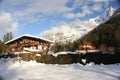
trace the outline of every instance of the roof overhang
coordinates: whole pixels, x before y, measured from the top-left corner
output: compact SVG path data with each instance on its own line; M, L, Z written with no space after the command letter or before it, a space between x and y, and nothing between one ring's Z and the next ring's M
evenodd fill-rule
M55 42L41 37L40 37L27 34L20 36L6 42L4 43L7 44L8 44L15 41L16 40L17 40L23 37L28 37L41 40L46 41L50 43L54 43Z

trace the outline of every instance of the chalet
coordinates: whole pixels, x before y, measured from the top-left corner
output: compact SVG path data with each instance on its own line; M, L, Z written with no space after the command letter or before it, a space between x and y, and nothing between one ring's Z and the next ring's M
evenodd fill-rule
M79 45L79 50L95 50L95 47L93 43L85 41L84 43L83 41L83 43Z
M81 53L94 52L98 52L100 50L96 50L96 48L94 44L90 42L86 41L84 42L79 44L78 47L79 51L78 49L76 52Z
M8 45L8 50L6 51L11 52L42 52L40 53L48 51L50 47L51 44L55 42L52 41L47 39L41 38L43 37L34 36L26 34L24 35L23 35L19 37L18 37L6 42L5 44Z

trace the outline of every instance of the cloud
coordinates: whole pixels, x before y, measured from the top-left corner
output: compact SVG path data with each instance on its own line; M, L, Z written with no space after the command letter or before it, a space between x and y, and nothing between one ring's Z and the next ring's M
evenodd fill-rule
M72 4L73 4L73 9L74 7L73 11L69 12L64 14L63 16L69 19L73 18L77 18L86 17L86 16L94 14L94 12L99 12L106 8L107 6L108 8L109 3L114 0L74 0ZM76 12L76 9L80 10Z
M63 16L69 19L75 18L77 16L75 14L71 13L67 13L63 14Z
M48 14L57 13L61 13L71 10L71 9L66 6L66 2L69 0L63 0L59 1L53 0L37 0L31 1L33 0L26 0L30 3L26 4L27 6L22 9L22 12L18 11L18 14L24 16L28 15L31 14L29 15L39 13Z
M11 16L11 14L3 12L1 12L0 15L0 36L1 36L7 32L12 32L16 31L18 27L18 23L14 21L13 20Z
M21 1L15 0L6 0L2 2L2 7L1 5L2 10L11 12L14 16L15 17L20 20L29 20L29 18L32 19L30 18L31 16L33 20L33 16L35 18L37 18L36 15L40 16L39 15L45 16L47 15L60 14L65 13L72 10L73 9L67 6L66 5L69 0L19 0ZM7 5L9 6L6 6Z
M29 22L28 21L32 22L40 20L42 18L38 18L38 16L42 16L43 17L42 19L46 18L46 16L51 16L62 15L61 17L70 19L74 18L78 18L85 17L85 16L93 14L94 11L101 11L105 5L108 5L110 1L113 1L111 0L18 0L20 1L16 0L3 0L1 5L0 7L2 11L9 12L17 19L15 20L21 21L25 21ZM68 4L68 3L71 5L70 7ZM76 10L77 9L79 10Z
M94 2L109 2L111 0L91 0Z
M76 13L71 13L73 12L69 13L65 13L63 16L69 19L75 18L79 18L84 17L87 15L89 15L93 14L94 11L96 11L100 12L102 9L102 8L101 4L97 4L99 3L92 5L91 7L87 5L81 7L81 11L82 9L81 13L80 11Z
M99 3L95 4L90 8L94 11L101 11L102 9L101 4Z

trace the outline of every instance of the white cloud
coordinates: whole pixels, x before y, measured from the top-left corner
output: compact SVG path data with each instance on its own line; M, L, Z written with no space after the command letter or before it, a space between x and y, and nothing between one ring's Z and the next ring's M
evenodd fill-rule
M70 13L67 13L63 14L63 16L69 19L77 17L74 15L76 14Z
M86 0L87 1L83 0L74 0L73 2L73 6L74 8L78 7L83 6L85 2L89 2Z
M12 32L16 31L18 27L18 23L14 21L13 20L11 16L11 14L2 12L0 14L0 36L1 36L7 32Z
M88 14L89 15L93 13L91 9L90 10L89 6L84 6L80 9L82 9L82 14L87 15Z
M93 11L98 11L102 8L98 5L94 5L93 7L90 7L86 5L81 7L82 11L80 13L80 11L76 13L67 13L63 15L65 17L69 19L73 18L77 18L84 17L87 15L89 15L93 13ZM98 6L97 8L93 8L97 6Z
M94 11L101 11L102 9L101 4L99 3L95 4L94 4L91 9Z
M92 0L90 1L97 2L109 2L111 0Z
M97 8L92 8L92 9L88 6L84 5L86 6L82 6L82 8L81 6L82 12L72 13L67 13L63 15L65 17L69 19L73 18L77 18L84 17L87 15L89 15L93 13L93 11L97 10L96 11L100 8L99 7Z
M35 16L38 15L42 15L44 17L47 15L51 15L55 14L53 15L59 14L64 15L61 17L65 17L69 19L73 18L77 18L84 17L87 15L89 15L93 14L94 11L99 11L104 7L102 6L108 5L109 2L113 0L18 0L20 1L16 0L3 0L1 6L0 5L1 10L3 10L11 12L14 17L16 17L17 20L29 21L33 21L40 20ZM74 5L70 7L68 6L67 5L68 2L73 2L70 4ZM76 8L80 10L81 11L74 12L75 9L76 11ZM91 4L95 4L91 6L88 5Z
M84 17L88 15L94 14L94 12L99 12L106 8L107 6L108 8L109 3L114 0L74 0L73 3L73 8L74 8L72 12L69 14L69 12L67 13L65 13L64 17L69 18L79 18ZM74 13L74 11L76 8L80 10L79 11Z
M3 1L1 8L4 10L11 11L12 14L16 17L18 18L16 19L23 20L29 20L29 17L31 20L30 16L31 17L37 18L34 16L39 15L47 15L60 14L65 13L69 11L73 10L73 8L70 8L67 6L66 5L69 0L19 0L21 1L15 0L5 0L7 1ZM5 6L8 5L7 7Z

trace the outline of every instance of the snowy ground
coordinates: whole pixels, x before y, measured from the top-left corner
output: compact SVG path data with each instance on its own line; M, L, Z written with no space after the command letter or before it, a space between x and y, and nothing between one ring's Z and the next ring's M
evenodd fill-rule
M45 64L37 63L34 61L27 62L23 62L19 63L18 61L16 62L11 61L7 62L4 60L0 60L0 75L3 79L4 80L120 80L120 64L108 65L99 65L89 64L85 66L83 66L80 64L63 65L57 65Z

